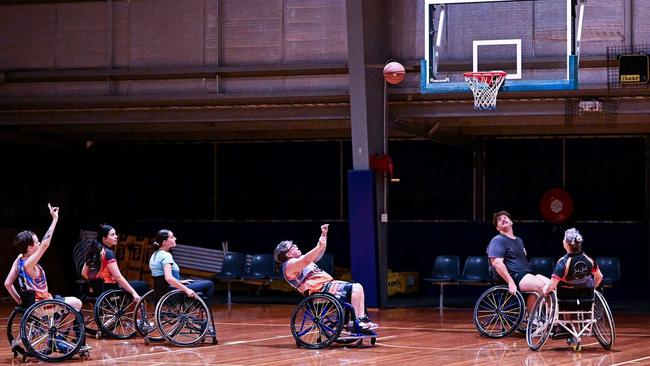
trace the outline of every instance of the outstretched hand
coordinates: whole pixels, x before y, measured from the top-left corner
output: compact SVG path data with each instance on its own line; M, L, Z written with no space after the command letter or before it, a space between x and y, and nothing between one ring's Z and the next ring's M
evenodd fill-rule
M59 213L59 207L53 207L49 202L48 204L48 208L53 219L58 219Z
M323 236L326 236L328 231L328 228L329 224L325 224L321 226L321 232Z

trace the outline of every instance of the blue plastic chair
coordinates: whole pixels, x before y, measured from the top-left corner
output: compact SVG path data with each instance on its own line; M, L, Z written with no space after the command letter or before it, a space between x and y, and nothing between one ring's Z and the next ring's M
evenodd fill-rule
M439 308L442 309L444 305L444 285L449 284L457 284L460 276L460 260L458 256L454 255L440 255L435 258L431 275L423 280L440 286L439 299Z
M463 284L469 284L484 285L491 284L491 278L489 271L488 258L485 256L469 256L466 260L462 273L458 281Z
M227 282L227 303L231 305L231 282L235 280L242 280L246 272L246 254L230 252L225 255L221 270L215 277L220 280L223 280Z
M620 280L620 265L618 257L603 257L597 258L595 260L599 267L603 275L601 286L606 287L612 287L612 285Z
M534 274L541 274L549 278L551 277L554 267L554 262L552 257L532 257L529 262L533 270Z

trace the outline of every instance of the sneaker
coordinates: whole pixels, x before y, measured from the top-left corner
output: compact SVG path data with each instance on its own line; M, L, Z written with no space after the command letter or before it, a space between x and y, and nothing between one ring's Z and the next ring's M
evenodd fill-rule
M379 326L378 324L371 322L368 318L368 317L357 318L360 327L364 330L373 330L378 328Z
M79 352L89 352L92 348L92 347L86 344L85 344L80 347Z

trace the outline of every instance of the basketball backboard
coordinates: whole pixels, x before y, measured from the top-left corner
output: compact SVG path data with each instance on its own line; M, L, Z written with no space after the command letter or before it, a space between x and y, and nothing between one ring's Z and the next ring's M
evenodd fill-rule
M500 70L509 73L501 90L507 92L559 90L576 89L579 51L584 5L584 0L424 0L425 57L421 66L421 92L429 93L470 92L463 78L463 72Z

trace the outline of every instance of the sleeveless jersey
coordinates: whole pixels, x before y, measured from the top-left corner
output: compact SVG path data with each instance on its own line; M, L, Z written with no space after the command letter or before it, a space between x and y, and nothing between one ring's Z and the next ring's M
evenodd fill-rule
M22 290L34 291L36 301L48 299L52 299L52 295L48 292L48 288L47 283L45 272L39 264L36 265L36 269L40 274L40 276L33 278L28 274L24 267L25 263L25 259L23 259L21 254L17 264L19 276L19 285Z
M305 267L298 274L295 279L288 279L286 276L286 266L288 262L284 262L281 267L283 277L289 284L302 294L307 295L321 291L324 285L332 281L333 279L328 273L320 269L315 263L311 263Z

